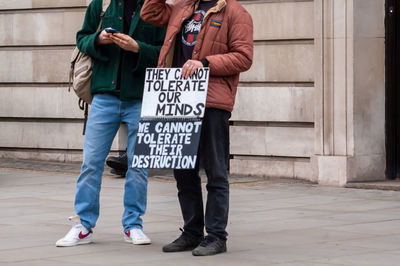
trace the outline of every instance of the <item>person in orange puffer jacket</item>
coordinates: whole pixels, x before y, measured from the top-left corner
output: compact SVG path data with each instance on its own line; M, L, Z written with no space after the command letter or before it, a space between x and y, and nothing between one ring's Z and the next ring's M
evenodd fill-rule
M143 20L155 26L167 27L166 35L158 61L158 67L182 67L182 76L187 79L199 68L210 67L210 73L205 112L202 128L199 147L199 159L204 166L207 176L207 199L205 215L203 209L201 182L199 175L199 161L195 169L189 170L174 170L174 176L177 182L178 195L184 221L183 233L173 242L163 247L163 252L173 252L191 250L193 255L198 256L212 255L225 252L227 236L226 228L228 219L229 201L228 165L229 155L229 120L234 104L240 73L247 70L251 67L253 58L253 23L250 14L235 0L173 0L172 2L163 0L146 0L140 15ZM204 225L207 233L204 238Z

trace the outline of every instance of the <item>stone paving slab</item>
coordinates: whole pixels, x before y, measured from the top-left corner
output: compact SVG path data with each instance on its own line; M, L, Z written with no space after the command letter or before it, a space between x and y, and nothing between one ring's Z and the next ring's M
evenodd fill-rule
M162 246L177 237L182 220L176 193L176 186L172 179L153 177L149 179L147 212L144 218L144 230L154 242L149 246L136 246L124 242L122 237L121 218L123 210L122 201L124 179L104 174L101 195L101 212L94 234L92 244L67 248L56 248L54 242L67 232L70 226L65 219L73 213L73 203L77 172L63 167L35 167L32 162L29 167L18 160L16 169L12 167L12 160L2 164L0 159L0 265L159 265L283 265L399 265L400 257L400 192L390 191L324 187L305 182L267 179L232 183L231 187L228 249L228 253L203 258L193 257L190 252L166 254L161 252Z

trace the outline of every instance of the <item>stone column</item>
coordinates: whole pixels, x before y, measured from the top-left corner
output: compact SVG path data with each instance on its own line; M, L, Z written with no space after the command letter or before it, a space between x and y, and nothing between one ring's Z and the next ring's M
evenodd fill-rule
M315 46L316 56L315 73L316 103L315 112L315 154L312 158L314 180L322 184L335 185L342 185L354 181L380 180L385 179L385 117L384 54L384 0L315 0Z

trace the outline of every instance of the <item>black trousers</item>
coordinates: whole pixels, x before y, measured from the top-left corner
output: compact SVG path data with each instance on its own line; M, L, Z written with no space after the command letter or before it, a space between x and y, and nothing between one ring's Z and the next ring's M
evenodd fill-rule
M229 149L229 120L231 113L220 109L206 108L202 126L199 148L197 164L195 169L185 170L174 170L174 175L177 182L178 196L184 221L184 231L195 236L200 236L204 235L204 224L208 235L215 238L226 239L227 233L225 230L227 225L229 208L229 192L228 171ZM199 176L199 160L203 164L207 177L207 200L205 214L204 215L201 185L201 180Z

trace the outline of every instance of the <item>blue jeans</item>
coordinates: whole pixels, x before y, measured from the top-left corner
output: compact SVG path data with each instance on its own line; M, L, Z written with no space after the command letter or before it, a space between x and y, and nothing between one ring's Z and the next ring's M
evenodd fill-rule
M102 174L104 170L104 164L111 147L114 138L120 126L121 122L125 122L127 126L127 143L128 169L126 175L124 198L124 211L122 219L122 223L125 231L135 228L142 228L142 221L141 216L145 214L147 199L147 169L139 169L131 167L134 148L140 118L141 106L141 101L122 101L114 95L108 94L96 94L93 99L88 119L83 150L83 162L81 171L77 183L75 202L75 212L80 216L82 224L90 230L95 227L99 214L99 197L101 186Z

